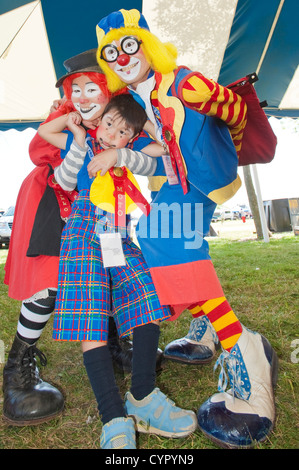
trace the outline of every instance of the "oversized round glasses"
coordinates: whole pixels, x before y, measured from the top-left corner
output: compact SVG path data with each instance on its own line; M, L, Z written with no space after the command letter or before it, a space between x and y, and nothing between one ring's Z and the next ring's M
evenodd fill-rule
M121 50L126 54L131 55L137 53L140 48L142 41L140 41L134 37L129 36L122 39L120 46ZM112 44L108 44L102 48L101 53L101 58L107 62L115 62L119 55L119 50L116 46Z

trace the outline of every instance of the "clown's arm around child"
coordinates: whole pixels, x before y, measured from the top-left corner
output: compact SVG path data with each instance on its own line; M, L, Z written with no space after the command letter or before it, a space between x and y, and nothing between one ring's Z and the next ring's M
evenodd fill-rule
M119 167L124 166L133 173L146 176L152 176L156 171L157 165L159 165L155 157L159 157L165 154L165 149L159 142L153 142L142 148L141 151L136 151L128 148L116 149L107 149L98 156L95 156L89 164L88 167L89 176L94 177L100 170L102 177L111 167L115 166ZM149 121L147 121L144 127L145 131L152 136L154 136L154 125Z

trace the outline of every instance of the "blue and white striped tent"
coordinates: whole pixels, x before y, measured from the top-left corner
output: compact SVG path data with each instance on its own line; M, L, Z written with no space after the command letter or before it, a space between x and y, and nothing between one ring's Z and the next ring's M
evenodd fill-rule
M208 47L203 40L214 40L212 55L219 55L214 78L224 85L228 84L252 72L258 72L259 80L255 85L260 100L267 100L268 106L266 110L267 115L299 117L299 96L298 92L299 70L299 36L297 30L299 7L298 0L265 0L258 2L251 0L170 0L112 0L105 2L98 0L39 0L35 1L13 0L0 0L0 130L15 128L19 130L29 127L36 127L47 116L51 102L60 96L55 86L56 79L64 74L64 60L85 50L96 47L95 27L99 19L116 10L136 8L144 13L149 24L151 31L160 37L161 20L155 19L155 9L165 9L169 23L186 30L185 52L188 53L188 29L183 25L187 15L190 19L190 9L196 8L200 18L201 14L211 19L198 24L198 42L204 52L199 71L205 72L205 56L209 61ZM225 13L226 34L217 34L221 19ZM175 43L175 31L168 30L170 36L165 39ZM176 24L170 21L171 15L176 15ZM197 40L196 33L192 33L193 45Z

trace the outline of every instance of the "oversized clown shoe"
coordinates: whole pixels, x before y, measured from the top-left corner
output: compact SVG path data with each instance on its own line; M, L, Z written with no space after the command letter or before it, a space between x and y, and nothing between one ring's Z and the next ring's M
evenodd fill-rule
M214 358L216 354L216 350L219 344L219 341L215 332L206 316L201 316L192 320L190 324L189 330L186 336L172 341L164 348L164 356L165 358L173 361L191 365L203 364L211 362Z
M231 349L230 353L224 351L217 360L215 367L221 366L218 388L221 393L216 393L203 404L198 411L198 420L200 429L215 442L222 447L237 448L252 448L256 443L264 441L273 428L275 419L274 389L277 382L278 364L277 355L267 340L261 335L243 328L243 332L235 346ZM226 370L228 374L227 379Z

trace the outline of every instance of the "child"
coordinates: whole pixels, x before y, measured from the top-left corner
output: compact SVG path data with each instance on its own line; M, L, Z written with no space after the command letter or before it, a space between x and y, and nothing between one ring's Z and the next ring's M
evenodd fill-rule
M168 308L161 307L150 276L140 251L126 234L122 241L122 247L125 258L125 266L104 267L101 245L101 235L114 232L114 215L100 209L91 203L89 195L92 181L88 176L87 165L93 156L90 139L80 125L80 117L73 113L41 126L40 131L44 139L68 152L65 159L77 158L77 163L81 160L76 169L79 194L62 235L61 256L53 337L57 340L81 341L85 367L96 398L103 425L101 440L101 448L136 448L134 420L127 415L133 415L139 432L151 432L168 437L184 437L196 429L196 417L193 412L177 408L155 385L156 354L159 336L159 321L171 317ZM143 109L128 95L122 95L112 99L102 114L101 121L96 131L96 137L102 148L119 148L127 145L141 132L146 119ZM121 337L133 331L133 367L131 389L127 394L124 407L115 381L111 359L107 345L108 319L111 310ZM61 185L68 174L58 173L54 175ZM135 141L134 146L142 148L142 138ZM61 132L67 126L74 134Z

